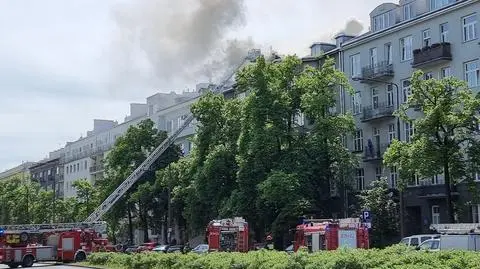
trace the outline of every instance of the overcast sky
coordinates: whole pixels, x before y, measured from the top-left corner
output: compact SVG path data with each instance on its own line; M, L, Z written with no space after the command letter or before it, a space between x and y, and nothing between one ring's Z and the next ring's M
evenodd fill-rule
M13 167L24 161L37 161L46 156L48 152L64 146L66 142L75 140L92 128L94 118L111 119L122 121L128 112L130 102L145 102L146 97L160 91L181 90L192 87L203 79L191 70L184 70L180 65L187 65L181 55L197 59L199 64L205 56L179 51L172 52L171 44L183 44L180 49L192 50L191 46L184 44L198 39L176 24L191 23L188 18L200 19L187 14L182 10L195 10L194 0L41 0L0 0L0 171ZM210 50L219 44L219 39L249 39L263 47L270 47L283 54L307 55L309 45L315 41L326 41L343 28L349 19L357 19L367 30L370 11L384 1L378 0L331 0L245 0L244 8L224 12L224 16L217 16L203 12L195 15L208 17L207 25L218 19L223 25L206 35L210 39L208 45L202 46L202 50ZM141 24L142 31L136 34L142 41L141 45L148 53L131 50L132 28ZM194 23L188 30L195 34L200 26ZM226 16L238 16L238 21L229 21ZM213 0L201 0L207 8ZM211 4L213 10L228 9ZM173 65L172 60L179 58L178 65ZM170 36L161 40L153 36Z

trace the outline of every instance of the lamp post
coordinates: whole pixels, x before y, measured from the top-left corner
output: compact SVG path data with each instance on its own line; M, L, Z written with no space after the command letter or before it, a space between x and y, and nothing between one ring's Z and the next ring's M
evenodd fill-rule
M375 79L367 78L354 77L352 80L361 82L363 81L367 81L385 84L386 85L390 85L395 87L396 91L396 101L395 110L398 110L400 106L400 90L398 84L391 82L384 81ZM403 195L403 191L400 187L399 191L400 215L400 234L402 238L403 238L405 234L404 227L404 206ZM400 142L401 138L400 125L400 120L398 116L396 117L397 121L397 138Z

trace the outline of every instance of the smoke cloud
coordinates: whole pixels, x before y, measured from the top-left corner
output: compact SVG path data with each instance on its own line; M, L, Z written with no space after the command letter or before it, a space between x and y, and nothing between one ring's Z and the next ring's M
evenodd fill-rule
M364 28L362 24L358 21L354 19L350 20L346 23L344 30L342 30L342 32L348 35L351 35L356 36L361 34Z
M173 1L157 0L135 0L130 3L116 6L112 13L118 28L118 32L115 36L110 53L112 62L111 79L115 93L121 88L130 89L134 88L163 87L167 85L178 85L187 82L198 82L202 79L216 80L227 70L239 64L248 51L255 43L251 40L226 40L227 35L230 31L245 25L245 6L243 0L177 0Z

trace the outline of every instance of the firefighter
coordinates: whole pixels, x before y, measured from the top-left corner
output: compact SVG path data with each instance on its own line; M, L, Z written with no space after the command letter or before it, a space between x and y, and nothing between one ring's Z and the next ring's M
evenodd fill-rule
M274 248L273 239L271 235L268 235L266 238L266 243L265 248L268 250L273 250Z

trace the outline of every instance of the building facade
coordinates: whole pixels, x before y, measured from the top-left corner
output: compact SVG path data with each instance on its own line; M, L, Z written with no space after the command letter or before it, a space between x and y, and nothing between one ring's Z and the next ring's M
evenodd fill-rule
M49 191L53 191L56 197L63 197L63 191L64 193L63 184L63 165L61 162L61 157L51 158L37 162L37 163L29 168L31 176L31 180L36 182L40 184L41 188Z
M409 141L415 132L414 123L402 121L393 115L398 106L406 101L411 92L409 79L415 70L423 70L426 79L453 76L465 80L474 91L480 90L480 23L480 1L476 0L453 1L449 0L400 0L399 4L387 3L380 5L371 12L371 29L368 33L347 40L340 45L341 68L349 78L355 92L352 96L342 92L341 107L345 110L353 113L356 123L356 132L347 142L349 148L360 156L361 164L355 172L354 181L357 190L362 190L368 187L370 182L381 177L387 177L391 188L396 188L399 181L398 170L394 167L382 167L382 156L393 139ZM407 234L426 232L430 224L447 222L445 196L442 174L426 179L415 178L409 179L409 186L404 195L405 228ZM479 205L472 205L459 213L458 220L464 222L479 222ZM455 195L461 204L466 204L471 197L466 186L458 184Z
M30 173L29 169L33 164L34 166L35 162L23 162L22 164L10 169L6 170L5 171L0 173L0 180L7 180L16 178L24 180L26 180L30 179Z

